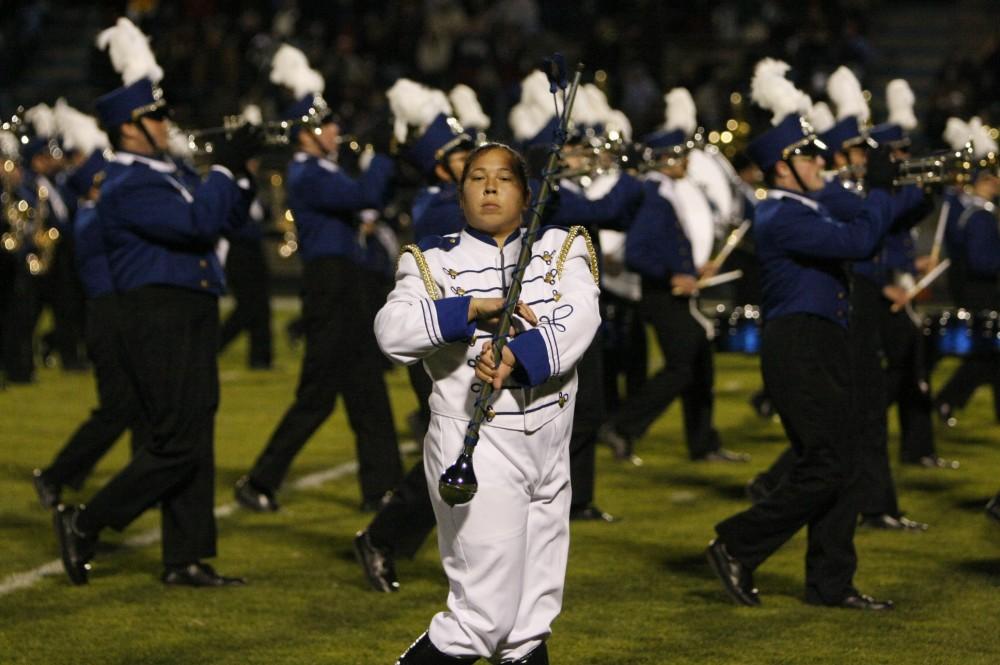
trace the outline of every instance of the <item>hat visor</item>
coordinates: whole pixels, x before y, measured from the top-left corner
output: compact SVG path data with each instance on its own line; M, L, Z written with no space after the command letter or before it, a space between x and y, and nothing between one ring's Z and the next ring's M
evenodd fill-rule
M796 156L808 158L810 159L826 155L829 149L826 144L814 135L805 138L800 142L786 149L783 159L786 160Z

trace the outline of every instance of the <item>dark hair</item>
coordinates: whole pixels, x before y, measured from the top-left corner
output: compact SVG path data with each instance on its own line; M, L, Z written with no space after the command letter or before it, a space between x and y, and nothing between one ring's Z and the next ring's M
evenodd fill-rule
M769 188L774 188L777 175L776 170L776 165L772 165L772 166L765 170L763 174L764 184Z
M460 196L474 161L481 155L494 150L500 150L507 154L509 161L509 165L525 196L525 201L529 201L531 197L529 185L527 165L521 154L506 144L495 142L487 142L477 147L468 154L458 186Z

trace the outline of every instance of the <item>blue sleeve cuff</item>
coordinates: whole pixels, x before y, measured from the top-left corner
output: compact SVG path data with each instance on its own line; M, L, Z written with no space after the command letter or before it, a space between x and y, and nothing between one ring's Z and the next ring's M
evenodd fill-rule
M471 296L451 297L434 301L438 322L442 337L445 342L465 341L474 334L476 327L474 322L468 322L468 313Z
M548 358L548 352L541 332L537 328L518 335L507 344L517 360L512 376L519 384L530 387L540 385L550 378L551 370Z

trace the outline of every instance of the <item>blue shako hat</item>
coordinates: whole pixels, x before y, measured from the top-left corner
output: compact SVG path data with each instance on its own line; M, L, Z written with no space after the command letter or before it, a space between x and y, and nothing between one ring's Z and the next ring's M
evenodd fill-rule
M888 122L873 127L869 132L869 136L878 143L887 145L892 148L905 148L911 146L911 139L903 128L899 124Z
M95 104L97 114L103 126L108 129L117 129L121 124L131 122L144 115L166 107L166 102L159 88L154 86L153 82L148 78L141 78L133 83L116 89L98 98Z
M462 148L469 150L475 148L475 140L470 134L465 132L456 119L443 113L439 113L419 138L411 144L404 148L403 156L417 166L426 177L432 175L436 165L447 157L449 153Z
M827 150L826 144L815 136L810 125L800 115L793 113L787 116L777 125L755 138L747 147L747 154L764 171L771 169L778 161L787 160L794 155L818 155Z

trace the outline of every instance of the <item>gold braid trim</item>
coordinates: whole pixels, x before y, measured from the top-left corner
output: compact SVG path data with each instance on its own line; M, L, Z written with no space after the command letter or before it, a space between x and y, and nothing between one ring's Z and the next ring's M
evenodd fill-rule
M556 265L557 274L561 279L565 262L571 250L572 245L577 236L581 236L584 240L589 259L589 265L592 276L596 284L599 284L599 269L597 256L591 239L586 229L582 226L577 225L569 228L567 236L560 250Z
M399 261L405 253L411 253L416 263L425 287L428 293L433 300L437 300L442 298L442 294L433 278L425 256L416 244L409 244L402 247L397 262L397 271Z

